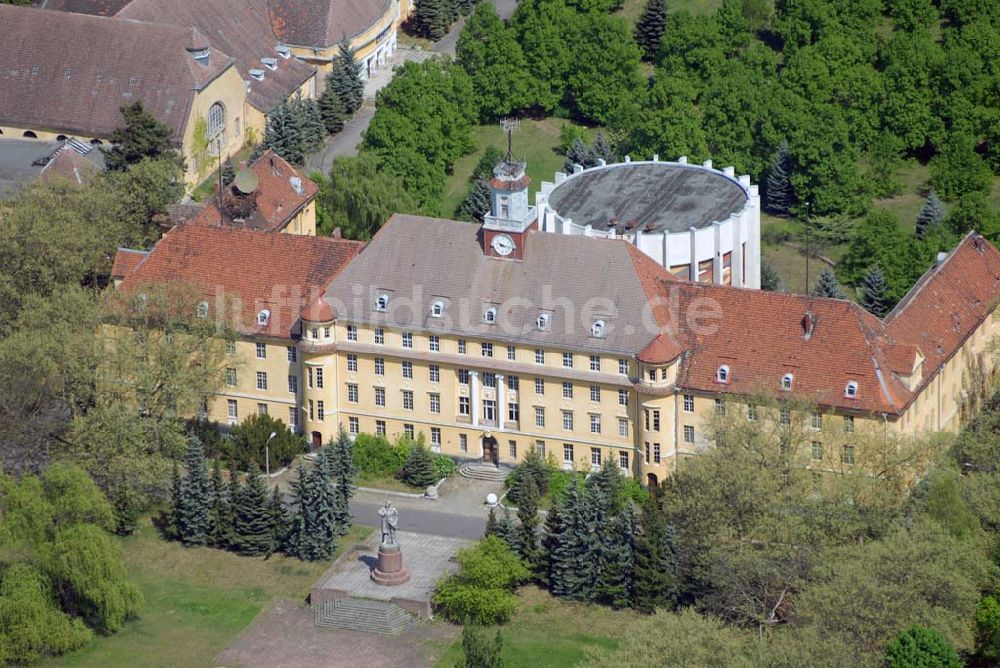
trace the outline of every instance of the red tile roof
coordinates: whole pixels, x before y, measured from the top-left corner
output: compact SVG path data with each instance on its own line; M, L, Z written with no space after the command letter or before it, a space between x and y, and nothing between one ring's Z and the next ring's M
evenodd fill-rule
M56 179L63 179L75 185L82 185L102 171L99 166L73 149L62 147L42 169L38 179L45 183L49 183Z
M317 294L315 298L304 307L301 313L301 318L305 321L318 323L323 322L330 322L334 320L334 313L332 308L323 298L322 294Z
M198 63L186 48L207 40L191 28L74 14L0 4L0 64L0 123L91 137L106 137L123 122L119 107L142 100L144 107L173 130L173 140L180 144L195 94L233 64L232 58L213 49L207 64Z
M129 274L133 272L136 268L148 255L149 251L136 250L124 248L119 248L115 255L111 272L111 277L115 279L122 279Z
M173 229L162 238L143 261L133 267L128 256L136 251L120 250L115 259L115 268L124 272L123 290L133 290L142 284L178 281L190 281L202 286L212 308L231 299L232 316L237 329L246 334L261 334L284 338L291 338L303 304L323 291L332 278L359 252L363 244L353 241L295 235L262 233L228 228L209 228L187 224ZM256 324L257 314L264 309L271 311L268 324L262 327Z
M391 0L269 0L269 6L272 28L276 36L291 45L313 47L327 47L335 45L343 38L352 38L372 28L379 19L390 10Z
M983 237L975 232L968 234L950 254L922 277L885 320L887 331L894 341L918 347L925 357L923 376L925 381L954 354L995 307L1000 296L1000 252Z

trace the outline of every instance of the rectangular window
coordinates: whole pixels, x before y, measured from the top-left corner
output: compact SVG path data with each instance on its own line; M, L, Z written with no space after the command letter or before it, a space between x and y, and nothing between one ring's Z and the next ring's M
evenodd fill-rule
M507 378L507 386L508 390L513 391L519 391L519 380L518 376L509 375Z
M507 359L511 361L516 361L516 349L514 345L507 345Z
M402 335L402 347L412 349L413 347L413 338L412 333L408 332L404 332Z
M262 416L266 416L268 413L268 407L266 403L257 403L257 409L258 415Z
M314 408L314 402L311 398L308 402L308 410L309 420L312 421L315 419Z
M316 370L316 387L319 389L323 389L324 385L324 373L323 369L318 367Z
M350 372L357 372L358 368L358 360L357 355L353 354L347 354L347 370Z
M429 396L429 407L431 413L441 413L441 407L440 394L436 393L431 393Z
M715 398L715 411L716 415L722 416L726 415L726 406L722 398Z
M535 413L535 426L541 428L545 427L545 408L536 406L534 409Z
M573 368L574 358L573 353L568 352L564 352L562 356L562 364L564 368Z
M661 451L659 443L653 443L653 463L658 465L661 461Z
M570 399L573 397L573 387L571 382L566 381L562 383L562 394L563 398Z
M574 459L573 454L573 445L563 443L563 460L565 464L572 464Z
M234 421L238 418L238 414L237 401L233 399L229 399L227 402L227 416L230 421Z
M347 325L346 332L347 330L347 341L358 341L358 331L356 325Z
M297 362L297 349L293 346L289 346L286 348L287 354L287 362Z
M459 354L466 354L467 348L466 340L462 339L458 339L457 344Z
M405 424L404 422L403 428L405 437L412 440L414 437L414 426L411 424Z
M820 430L822 427L822 414L817 411L812 414L812 428L815 430Z
M227 386L231 387L235 387L237 384L237 370L234 368L227 368L225 375L225 382Z
M256 386L258 390L267 390L268 386L267 381L267 376L266 372L257 371L256 374Z
M256 357L259 359L266 359L266 345L261 342L256 342Z
M629 429L628 420L623 418L619 418L618 422L619 426L618 432L620 438L627 438L629 435Z
M844 417L844 433L854 433L854 417L848 415Z
M562 419L563 429L569 431L573 431L573 413L570 411L562 411Z
M461 452L468 452L468 438L466 434L459 434L459 446Z
M601 468L601 449L593 446L590 450L591 454L591 466L594 468Z
M535 365L542 365L545 363L544 360L545 355L543 349L535 349L534 353Z
M493 343L483 342L481 345L481 356L486 357L493 358Z
M414 406L413 395L413 391L407 390L402 390L403 406L404 410L413 410Z
M686 413L693 413L695 409L695 401L694 396L686 393L683 397L683 411Z
M324 327L323 330L325 339L329 339L330 337L330 327Z
M349 421L349 433L352 435L357 435L360 433L359 418L351 415L348 419Z
M600 387L596 385L590 385L590 400L593 402L600 402L601 398L601 394Z
M508 453L510 458L516 460L517 458L517 444L515 440L509 440L508 445Z
M430 382L436 383L440 381L440 367L434 363L429 366L429 378Z
M519 415L519 404L515 402L508 402L508 420L518 423L520 422Z
M347 384L348 394L348 403L358 403L359 399L358 384Z
M618 371L620 375L628 375L628 360L625 358L618 358Z
M440 352L440 340L439 336L435 335L431 335L429 338L429 350L433 352Z
M851 465L855 464L855 460L854 445L844 445L843 448L842 460L844 464Z
M405 379L413 379L413 369L412 362L408 361L402 361L402 377Z
M754 404L748 404L747 409L747 419L750 421L756 421L758 418L758 407Z
M660 419L660 412L658 409L654 409L651 411L652 419L652 429L655 431L659 431L661 426Z
M786 407L781 407L779 415L779 423L784 426L790 425L790 410Z
M494 423L497 418L497 405L495 400L484 399L482 403L483 407L483 419L488 423Z
M384 345L384 328L376 328L374 331L374 344L379 345Z
M298 408L293 406L288 408L288 426L291 431L297 432L298 428Z
M236 345L235 341L226 341L226 353L229 355L234 355L236 352Z
M464 416L468 416L471 414L470 405L470 401L469 397L464 396L460 396L458 404L459 406L459 414Z
M484 387L491 388L496 388L497 383L496 374L492 372L483 372L483 383Z
M307 367L307 385L311 390L314 386L314 371L313 367Z
M317 421L324 422L325 414L324 400L318 400L316 403L316 415Z
M590 360L590 371L600 372L600 356L596 355L590 355L589 362Z
M469 370L465 369L458 369L458 381L460 385L469 385L470 379L470 374Z
M649 465L650 461L650 443L645 441L644 448L644 463Z
M440 449L441 445L441 429L437 427L430 427L431 437L431 446L435 448Z
M683 429L684 441L686 443L693 444L695 441L695 432L694 427L689 425L685 425Z
M648 376L650 381L655 381L656 379L656 369L651 368L647 370Z
M374 360L374 371L375 375L385 375L385 362L384 358L376 357Z
M379 407L385 407L386 403L386 393L385 388L381 387L374 387L375 397L375 405Z
M815 442L815 441L811 443L811 458L817 461L822 460L823 456L823 447L821 442Z
M376 422L376 426L375 431L377 436L385 436L387 432L385 420L377 419Z
M619 465L621 469L625 470L629 470L629 453L626 451L619 451Z
M601 416L596 414L590 414L590 432L597 434L601 433Z
M544 395L544 380L541 378L535 378L534 382L535 390L535 395Z
M618 389L618 402L620 406L627 407L629 403L628 398L628 389Z
M534 445L535 449L540 456L544 459L545 455L545 442L542 440L536 440Z

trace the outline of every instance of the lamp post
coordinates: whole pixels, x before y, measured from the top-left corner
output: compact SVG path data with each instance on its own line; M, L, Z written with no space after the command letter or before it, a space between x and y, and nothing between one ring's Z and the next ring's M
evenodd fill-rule
M277 432L271 432L265 444L265 460L266 474L269 480L270 475L269 458L269 443L277 436Z

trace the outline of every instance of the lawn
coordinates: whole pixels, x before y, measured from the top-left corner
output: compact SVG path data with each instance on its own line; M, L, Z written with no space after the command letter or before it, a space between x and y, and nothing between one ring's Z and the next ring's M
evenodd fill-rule
M383 490L410 493L423 493L425 488L410 485L392 476L379 476L361 473L358 476L356 483L359 487L373 488Z
M147 520L136 535L121 540L131 579L142 591L145 601L140 619L128 623L123 630L113 636L97 638L87 648L46 663L51 666L89 666L107 668L122 666L211 666L215 657L276 597L304 601L310 586L329 567L329 562L308 563L279 556L268 559L241 557L229 552L207 548L184 548L180 544L163 541ZM339 544L345 546L360 542L371 530L367 528L356 527Z
M668 12L687 11L693 14L709 14L715 12L722 4L721 0L667 0ZM631 26L635 24L645 8L648 0L624 0L622 8L617 13L625 18Z
M519 129L513 133L513 152L516 159L528 162L526 170L532 181L529 191L529 197L540 188L541 181L553 181L555 171L561 171L564 164L564 157L556 152L561 128L571 121L557 118L548 118L541 120L522 119ZM470 190L470 175L488 146L493 146L506 151L507 140L505 134L498 124L475 126L472 133L475 150L455 162L453 171L446 183L442 212L445 217L451 216Z
M488 627L486 632L492 636L498 628L503 636L504 659L507 666L531 666L535 668L565 668L583 664L589 657L589 649L599 648L615 649L618 644L618 639L640 615L632 611L615 611L604 607L560 600L535 587L524 587L519 593L519 608L511 622L501 627ZM448 649L436 668L452 668L462 656L460 639Z

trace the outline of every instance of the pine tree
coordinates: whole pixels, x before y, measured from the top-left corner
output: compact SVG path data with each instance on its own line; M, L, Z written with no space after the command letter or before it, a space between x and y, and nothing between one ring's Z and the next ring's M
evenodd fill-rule
M227 487L223 480L220 460L216 459L214 463L211 477L212 499L213 503L210 515L211 519L211 544L223 548L227 542L227 536L232 517Z
M915 234L918 239L922 240L929 230L937 226L942 222L944 213L942 204L935 191L932 188L917 217Z
M185 545L206 545L212 541L212 531L211 510L213 505L212 494L212 485L206 469L204 455L200 439L193 435L188 440L186 463L187 473L181 482L178 515L178 536Z
M504 507L502 517L497 522L496 531L496 535L506 543L509 549L515 553L519 551L519 540L517 526L511 516L509 508Z
M407 483L417 487L426 487L437 482L437 472L432 453L421 444L415 444L411 446L400 477Z
M840 286L833 272L827 268L821 271L814 288L814 294L819 297L843 299L844 297L841 291Z
M574 165L578 164L582 166L587 162L587 150L586 146L580 137L575 138L566 152L565 161L563 171L568 174L572 174L574 170Z
M286 160L292 162L299 142L292 119L292 115L288 101L283 101L270 111L266 119L265 133L260 152L269 148Z
M361 64L356 60L355 52L350 46L349 42L345 38L339 45L339 57L333 62L331 72L327 80L327 90L332 89L333 93L340 99L345 114L349 116L359 109L363 102L364 88L364 83L361 78Z
M606 138L602 131L598 131L593 142L587 150L586 167L593 167L599 165L598 160L603 160L607 163L615 162L616 158L613 148Z
M559 595L565 591L565 584L564 575L566 567L564 544L568 538L566 534L566 522L563 514L565 506L565 501L557 501L548 513L546 517L541 545L541 579L544 585L555 595Z
M882 318L889 312L889 304L887 294L887 286L882 272L876 267L872 267L864 277L862 287L862 298L861 303L864 308L877 317Z
M618 608L628 607L633 595L634 571L634 519L631 507L627 507L609 520L602 521L598 526L597 534L599 538L600 551L598 559L599 574L594 587L593 600Z
M341 426L336 444L333 444L332 469L331 475L334 481L336 493L336 504L333 515L333 522L336 535L343 536L350 532L352 518L350 512L349 503L356 490L355 484L357 472L353 457L353 443L346 431Z
M290 512L291 517L289 531L282 550L290 556L303 560L307 560L308 543L310 538L309 531L313 524L312 518L313 510L309 492L308 475L303 465L299 463L296 470L296 478L291 484L291 490L292 500Z
M241 486L234 504L234 521L232 541L232 549L241 554L253 556L269 554L272 550L273 540L269 495L259 467L253 462L245 484Z
M524 476L524 480L519 498L517 514L519 521L516 535L519 555L531 571L536 571L540 566L540 554L538 544L538 531L539 527L538 506L539 496L534 476Z
M603 565L600 561L602 553L602 544L597 528L605 519L600 512L601 501L595 498L591 488L584 484L579 484L575 494L570 497L568 529L572 537L568 542L570 565L565 581L568 586L569 597L579 600L592 601L595 597L595 587Z
M161 158L170 160L180 165L183 161L171 142L172 136L171 128L157 119L153 114L145 110L141 101L137 101L132 104L120 108L125 124L112 132L110 139L111 147L102 150L106 167L110 171L122 171L146 158Z
M498 522L494 507L490 507L484 531L484 538L492 535L500 537L498 530Z
M473 10L477 4L478 0L456 0L455 4L458 11L461 15L466 16L470 14Z
M674 608L677 596L677 555L673 528L668 525L662 505L662 496L658 489L653 489L644 501L635 537L634 578L631 604L635 609L648 614L659 608Z
M622 504L622 495L625 482L623 477L614 462L608 457L597 472L591 474L585 481L600 514L605 517L609 517L618 511Z
M307 489L306 494L311 512L306 518L312 521L306 525L309 534L306 540L305 559L312 561L330 558L335 550L337 531L334 521L338 500L337 491L330 477L330 472L333 468L333 452L329 446L321 450L315 464L307 476Z
M172 471L170 491L170 511L166 518L165 527L165 533L171 540L179 540L179 522L181 507L181 493L182 483L178 464L174 460Z
M793 188L790 180L792 169L792 162L788 150L787 142L782 142L772 160L765 183L765 197L767 210L777 215L788 215L791 207L795 200Z
M782 291L783 288L780 276L775 268L768 262L762 260L760 267L760 284L761 290L775 292Z
M492 202L492 190L487 180L480 179L475 181L469 193L456 210L456 217L461 220L466 220L472 222L482 223L486 215L491 212Z
M635 28L635 41L642 48L645 61L653 62L658 53L662 37L666 26L667 16L667 8L665 0L647 0L646 7Z
M331 72L326 78L326 82L324 90L318 102L319 109L322 116L325 129L327 133L332 134L339 132L343 129L348 113L343 102L334 87L333 82L334 74Z
M123 481L116 487L113 499L113 504L115 520L114 532L121 536L128 536L134 533L138 526L139 511L138 498L127 481Z
M487 639L482 631L472 626L465 626L462 633L462 651L464 658L457 666L457 668L501 668L505 665L502 656L502 650L503 644L501 635L498 630L493 640Z
M222 171L222 185L225 187L231 184L235 177L235 169L230 156L223 164Z
M269 507L270 512L271 546L271 552L282 551L287 534L287 516L285 512L279 488L275 486L272 492Z
M595 572L593 558L596 553L593 534L596 518L587 488L574 477L567 488L564 499L550 512L546 524L546 535L544 541L544 563L551 592L556 596L587 601L593 588Z

